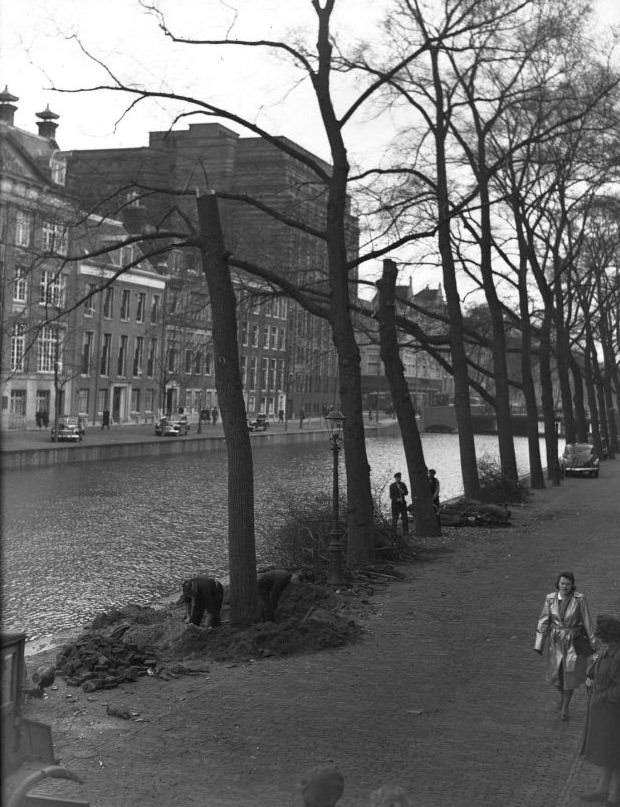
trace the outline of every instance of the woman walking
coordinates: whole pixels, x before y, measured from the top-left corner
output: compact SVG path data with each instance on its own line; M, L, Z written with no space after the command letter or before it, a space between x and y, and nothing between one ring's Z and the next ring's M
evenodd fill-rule
M556 591L547 595L538 622L534 650L542 655L543 649L547 644L547 681L557 688L560 694L559 706L561 719L566 722L569 718L569 706L575 689L584 683L590 652L581 650L582 638L587 637L586 646L595 642L592 621L585 596L575 590L575 578L572 572L560 572L556 582ZM576 641L580 651L575 648Z
M602 768L595 792L581 796L582 801L606 803L610 807L620 805L620 621L611 616L603 614L597 617L595 634L603 644L589 668L586 683L589 693L588 715L582 750L582 754L588 762Z

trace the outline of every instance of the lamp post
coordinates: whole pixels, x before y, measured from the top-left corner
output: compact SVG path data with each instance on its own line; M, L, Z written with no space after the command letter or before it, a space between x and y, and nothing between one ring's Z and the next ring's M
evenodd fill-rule
M340 411L334 409L324 417L327 426L331 448L333 455L333 513L332 526L330 530L330 540L327 549L329 554L330 566L327 584L340 585L344 582L342 570L343 542L343 532L340 525L339 512L339 479L338 456L342 443L344 424L346 419Z

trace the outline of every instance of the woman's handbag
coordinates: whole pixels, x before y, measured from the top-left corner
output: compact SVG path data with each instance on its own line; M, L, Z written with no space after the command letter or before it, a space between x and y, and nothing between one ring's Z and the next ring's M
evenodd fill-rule
M573 642L576 654L581 657L589 657L593 655L594 649L591 645L589 640L583 628L581 628L579 632L574 637Z

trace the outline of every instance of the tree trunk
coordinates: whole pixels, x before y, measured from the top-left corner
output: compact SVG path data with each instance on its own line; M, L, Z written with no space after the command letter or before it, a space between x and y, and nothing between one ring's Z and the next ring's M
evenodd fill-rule
M558 456L558 435L556 429L551 368L550 327L551 313L546 307L541 328L540 345L540 374L543 416L545 428L545 435L547 470L547 475L554 485L560 485L560 480Z
M255 621L258 615L258 604L254 520L253 462L240 372L237 336L236 301L231 281L216 197L212 194L198 197L197 203L204 273L207 281L212 309L213 341L216 387L226 443L228 466L228 534L230 589L230 617L233 625L244 625Z
M383 276L376 284L379 291L379 307L376 315L379 325L381 357L384 364L394 406L401 432L411 487L416 533L417 537L432 537L441 535L441 527L434 509L422 444L415 416L415 411L406 380L399 352L395 322L395 288L397 273L396 264L390 260L383 260Z
M581 369L571 353L570 365L573 378L575 431L576 441L583 443L587 442L588 436L588 427L584 403L583 381Z
M529 305L529 298L526 249L523 241L521 229L517 223L520 256L519 261L519 293L522 337L521 342L521 365L523 392L527 414L527 430L530 476L530 486L534 489L545 489L545 484L540 453L538 418L535 387L532 375L532 332Z
M469 394L469 382L467 358L463 338L463 326L456 272L452 250L449 191L447 172L447 157L445 149L446 131L446 112L444 108L443 90L439 72L438 52L434 48L431 52L435 98L435 127L434 131L436 152L436 192L438 212L438 245L442 263L443 279L449 318L449 333L455 392L455 411L459 441L461 469L465 497L476 499L480 498L480 485L477 464Z

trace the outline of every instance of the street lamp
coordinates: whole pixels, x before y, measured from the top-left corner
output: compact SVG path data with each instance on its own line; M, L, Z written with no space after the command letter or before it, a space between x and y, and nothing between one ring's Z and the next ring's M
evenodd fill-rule
M333 455L333 519L330 531L330 540L327 549L330 561L330 569L327 583L333 585L340 585L344 583L342 571L343 541L342 542L343 532L340 525L339 514L339 492L338 457L342 442L344 426L346 418L339 410L333 410L324 417L328 431L330 444Z

